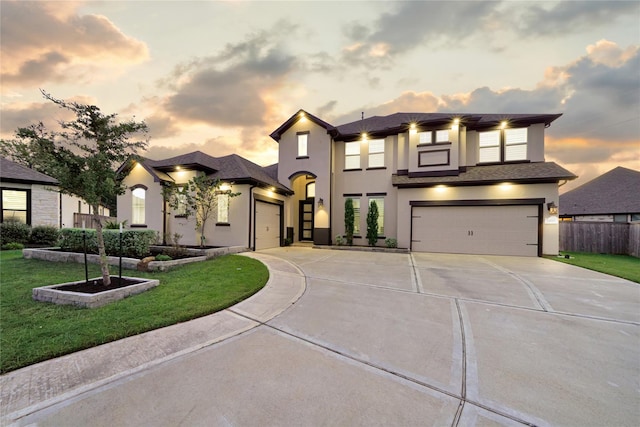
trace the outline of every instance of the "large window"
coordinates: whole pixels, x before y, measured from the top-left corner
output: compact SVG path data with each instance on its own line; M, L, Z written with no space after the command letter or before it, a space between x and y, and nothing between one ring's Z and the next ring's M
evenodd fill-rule
M445 129L443 130L436 130L420 132L419 134L419 144L423 144L442 143L449 142L449 130Z
M479 132L479 163L496 162L500 162L500 133L499 129L494 131L484 132Z
M355 141L353 142L349 142L345 143L345 169L360 169L360 141Z
M527 160L527 128L516 128L514 129L505 129L504 133L505 139L505 161L510 161Z
M145 206L146 190L143 188L139 187L132 190L132 224L145 224Z
M369 161L368 166L369 168L384 167L384 157L385 139L377 139L375 140L370 140L368 145L369 149Z
M304 133L297 133L298 152L297 156L300 157L308 157L308 139L309 133L308 132Z
M360 199L352 199L354 211L354 232L353 230L354 235L359 235L360 233Z
M514 129L495 130L484 132L479 132L479 163L492 163L518 161L527 160L527 136L528 132L527 128L512 128Z
M378 234L381 236L385 235L384 234L384 198L382 197L371 197L369 200L369 205L371 205L371 202L375 202L377 206L379 215L378 218Z
M30 216L28 211L29 207L29 190L2 189L2 222L11 220L20 222L26 224L30 223Z
M217 223L229 223L229 193L221 193L217 195L218 202L217 200Z
M186 194L184 194L184 191L186 191L186 187L182 187L178 188L178 193L176 196L177 205L176 212L175 211L176 216L186 216L187 212L187 209Z

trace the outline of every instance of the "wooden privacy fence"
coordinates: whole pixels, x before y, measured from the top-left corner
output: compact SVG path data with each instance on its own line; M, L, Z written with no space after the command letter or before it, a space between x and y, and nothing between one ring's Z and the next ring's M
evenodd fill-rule
M581 222L561 222L559 231L560 239L560 251L585 252L615 254L628 254L636 257L640 257L640 223L631 223Z
M94 228L92 221L93 216L91 214L75 213L73 215L73 223L74 221L73 228L82 228L84 223L86 228ZM104 226L105 221L115 221L118 219L114 217L104 216L98 216Z

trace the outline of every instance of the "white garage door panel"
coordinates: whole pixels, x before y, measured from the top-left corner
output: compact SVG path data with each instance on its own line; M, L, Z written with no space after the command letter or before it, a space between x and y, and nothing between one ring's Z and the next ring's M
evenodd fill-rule
M255 242L256 250L271 248L280 246L280 206L278 205L257 201L256 202L256 223Z
M532 256L538 256L538 207L534 205L524 206L452 206L414 207L412 222L412 250L418 252L430 252Z

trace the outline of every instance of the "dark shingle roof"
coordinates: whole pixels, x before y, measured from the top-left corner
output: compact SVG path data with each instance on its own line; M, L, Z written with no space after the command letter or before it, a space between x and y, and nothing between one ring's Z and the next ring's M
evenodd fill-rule
M58 181L52 177L16 163L5 158L0 158L0 178L2 181L13 182L57 185Z
M208 176L238 183L260 183L266 186L273 187L286 194L293 193L290 189L278 182L277 177L277 164L269 166L264 168L236 154L216 158L199 151L161 160L154 160L142 158L140 161L142 165L154 178L155 182L164 181L170 182L174 180L166 172L175 171L177 166L183 168L204 171ZM126 174L130 166L125 164L118 170Z
M337 126L337 133L336 140L341 140L359 136L363 132L381 136L406 131L412 122L420 126L447 124L456 118L469 129L480 129L495 126L506 120L513 126L541 123L548 125L563 114L481 114L459 113L404 113L400 112L385 116L373 116L357 121Z
M559 201L560 215L618 214L631 213L640 213L640 172L622 167L618 167L580 186L561 195Z
M281 135L285 132L302 117L304 117L322 127L326 129L328 133L334 134L335 130L335 127L319 118L301 109L292 116L279 127L270 134L270 137L277 141L280 141Z
M534 163L524 163L478 166L467 167L465 171L453 176L410 177L406 175L392 175L392 184L400 188L425 187L440 185L458 186L467 185L485 185L504 182L519 183L531 183L554 182L561 180L571 180L577 178L575 175L553 162L536 162Z

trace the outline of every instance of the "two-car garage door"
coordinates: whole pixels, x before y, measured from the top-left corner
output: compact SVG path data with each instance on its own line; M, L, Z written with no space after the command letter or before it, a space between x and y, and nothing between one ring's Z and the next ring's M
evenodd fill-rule
M519 256L538 256L539 232L539 205L508 205L506 206L412 206L411 250L418 252L429 252L475 254L514 255Z

